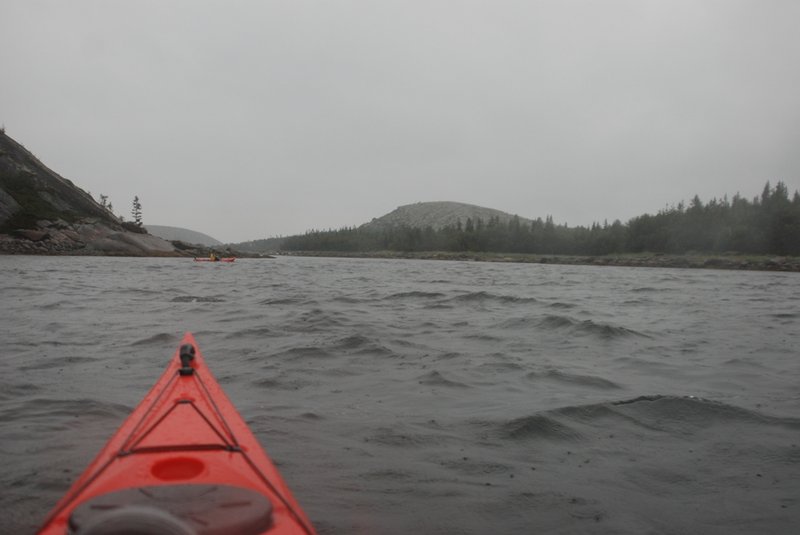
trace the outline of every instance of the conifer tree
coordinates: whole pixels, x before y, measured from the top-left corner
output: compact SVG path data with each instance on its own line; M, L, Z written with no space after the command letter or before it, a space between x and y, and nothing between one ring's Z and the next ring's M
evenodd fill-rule
M142 216L141 209L142 207L140 202L138 196L135 196L133 202L132 211L131 211L134 222L137 226L142 227Z

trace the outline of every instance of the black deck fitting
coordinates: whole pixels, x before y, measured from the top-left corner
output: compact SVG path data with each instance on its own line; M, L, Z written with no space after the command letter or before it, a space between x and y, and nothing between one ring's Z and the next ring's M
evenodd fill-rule
M179 356L181 363L181 367L179 370L180 375L183 376L191 375L195 372L190 363L195 357L195 349L193 345L189 344L185 344L180 347Z

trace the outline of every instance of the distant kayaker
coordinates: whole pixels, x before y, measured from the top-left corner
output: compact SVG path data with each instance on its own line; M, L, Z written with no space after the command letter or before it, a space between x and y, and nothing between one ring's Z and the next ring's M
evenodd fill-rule
M219 260L216 254L212 251L209 256L209 259L212 261L217 261Z

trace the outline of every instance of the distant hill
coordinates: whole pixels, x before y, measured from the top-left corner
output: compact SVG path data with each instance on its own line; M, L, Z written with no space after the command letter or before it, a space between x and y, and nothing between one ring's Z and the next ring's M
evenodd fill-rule
M415 228L423 228L430 227L437 231L447 227L456 227L460 221L463 226L469 218L473 221L482 220L486 222L493 218L498 218L501 223L505 224L516 216L499 210L469 204L454 202L421 202L402 206L393 211L361 226L366 229L375 228L375 229L404 226ZM519 217L521 223L530 223L529 219Z
M274 237L265 239L253 240L229 245L237 251L259 254L264 253L272 253L280 250L286 238L280 237Z
M471 219L474 223L481 219L486 224L493 218L498 219L501 224L505 225L515 217L519 218L520 223L530 224L531 220L494 209L463 203L441 201L443 202L422 202L401 206L389 213L360 226L359 230L378 231L395 227L425 228L430 227L437 231L449 227L457 227L460 221L462 226L466 226L467 220ZM236 250L258 253L274 252L283 249L284 243L293 241L297 236L274 238L231 244Z
M222 245L222 242L214 238L203 233L184 228L158 225L146 225L147 231L151 234L166 240L173 241L177 240L190 244L196 244L206 246L215 246Z

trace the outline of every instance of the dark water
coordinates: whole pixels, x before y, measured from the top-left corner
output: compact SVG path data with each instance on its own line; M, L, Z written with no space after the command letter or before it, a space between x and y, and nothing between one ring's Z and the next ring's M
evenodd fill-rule
M4 510L3 533L30 533L159 375L184 331L193 331L212 369L259 437L322 534L577 533L798 533L800 518L800 278L797 274L416 261L282 258L221 265L170 259L0 257L0 461L0 510Z

